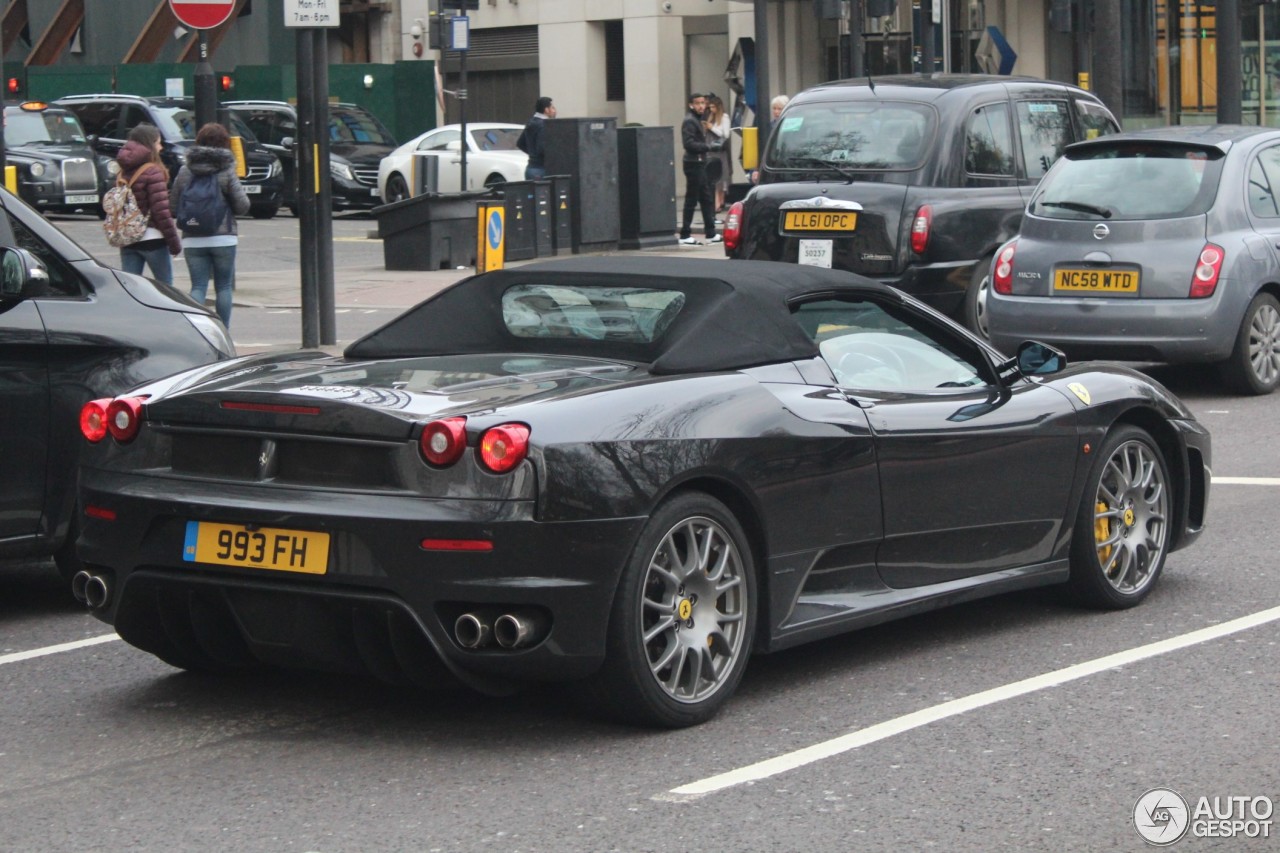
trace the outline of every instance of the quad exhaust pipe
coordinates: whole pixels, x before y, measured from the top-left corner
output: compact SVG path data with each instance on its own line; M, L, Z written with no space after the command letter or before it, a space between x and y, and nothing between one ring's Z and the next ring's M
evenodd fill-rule
M101 609L109 604L112 592L111 583L107 577L82 570L74 575L71 583L73 596L93 610Z
M546 636L549 619L541 612L530 608L507 612L487 611L481 610L464 613L455 621L454 629L456 641L464 648L473 650L485 648L495 643L502 648L512 650L534 645Z

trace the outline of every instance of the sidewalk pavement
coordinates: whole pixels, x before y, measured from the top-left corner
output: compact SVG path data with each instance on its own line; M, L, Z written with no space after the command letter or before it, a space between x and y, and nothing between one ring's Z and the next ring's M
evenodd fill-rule
M411 307L457 281L474 274L473 267L434 271L390 271L380 266L344 266L339 250L335 253L334 300L336 309L368 308L399 309ZM301 308L301 275L299 270L267 272L238 269L236 273L235 304L239 306L269 308ZM655 256L726 259L723 243L688 246L675 243L673 238L672 245L646 249L595 253L600 255ZM507 267L515 267L549 258L509 263ZM375 230L369 239L378 240Z

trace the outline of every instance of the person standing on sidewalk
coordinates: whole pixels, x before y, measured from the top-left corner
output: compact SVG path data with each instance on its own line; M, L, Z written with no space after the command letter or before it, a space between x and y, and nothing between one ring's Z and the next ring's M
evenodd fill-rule
M203 306L211 274L215 285L215 309L224 326L230 326L235 280L235 260L238 242L236 215L246 214L250 207L250 201L236 174L236 160L231 150L229 132L222 124L210 123L201 127L173 186L173 209L179 212L179 226L184 228L183 244L192 285L191 294L193 300ZM215 183L226 214L212 227L198 227L195 215L187 221L186 213L194 205L183 206L183 194L191 191L193 182L198 177L209 176Z
M545 177L545 160L544 135L545 121L556 117L557 112L551 97L543 96L538 98L535 104L535 113L529 120L517 141L516 146L529 156L524 175L525 180L537 180Z
M710 93L704 123L710 140L720 143L719 152L714 156L718 158L721 164L719 176L714 182L715 210L717 214L725 211L726 207L725 201L732 175L731 146L731 135L732 131L730 119L725 110L723 100L717 95Z
M168 187L169 175L160 158L161 136L157 127L141 123L129 132L126 142L117 155L121 178L130 185L139 211L148 217L148 226L140 241L121 247L121 270L140 275L147 266L156 280L169 285L173 284L173 269L171 257L182 253L182 244L172 215Z
M700 207L707 242L715 243L722 242L722 237L716 232L714 213L714 180L708 178L707 167L708 156L714 156L719 150L719 143L709 141L703 125L703 118L707 104L706 96L699 93L690 93L688 108L681 127L682 144L684 152L682 165L686 183L686 189L679 243L686 245L696 245L701 242L691 236L694 208Z

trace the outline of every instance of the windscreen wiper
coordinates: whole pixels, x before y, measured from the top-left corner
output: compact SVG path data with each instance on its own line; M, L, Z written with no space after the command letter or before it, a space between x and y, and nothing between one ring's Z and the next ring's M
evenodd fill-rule
M835 162L814 157L809 157L796 157L788 159L787 164L789 165L805 163L817 165L821 167L829 169L844 177L849 183L853 183L856 179L856 175L853 171L839 165Z
M1106 219L1110 219L1114 212L1110 209L1081 202L1069 201L1042 201L1038 202L1041 206L1048 207L1057 207L1084 213L1094 214Z

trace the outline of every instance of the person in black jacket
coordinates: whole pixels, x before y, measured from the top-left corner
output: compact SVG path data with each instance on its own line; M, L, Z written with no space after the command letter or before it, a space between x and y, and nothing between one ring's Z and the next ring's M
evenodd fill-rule
M529 120L517 141L517 147L529 156L524 176L526 180L536 180L545 177L545 152L543 132L546 120L556 118L556 109L550 97L544 96L538 98L535 104L535 113Z
M679 243L687 245L696 245L700 242L692 236L691 231L695 206L701 208L706 242L721 243L723 238L716 232L714 214L714 187L717 175L708 175L708 163L709 157L716 166L720 162L715 156L722 145L716 141L709 141L702 122L708 101L702 93L692 93L689 98L687 111L681 127L681 135L684 152L683 159L683 170L686 180L686 189Z

